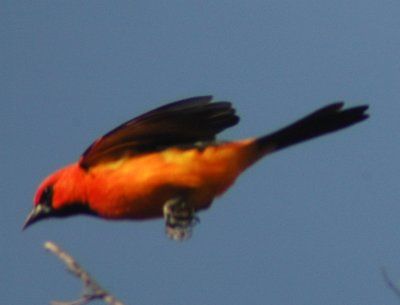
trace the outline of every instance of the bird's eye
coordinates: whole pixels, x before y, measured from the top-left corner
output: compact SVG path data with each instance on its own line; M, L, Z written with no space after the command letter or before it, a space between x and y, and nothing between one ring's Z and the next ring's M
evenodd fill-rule
M43 191L40 197L40 204L45 205L50 207L52 206L53 188L52 186L47 186Z

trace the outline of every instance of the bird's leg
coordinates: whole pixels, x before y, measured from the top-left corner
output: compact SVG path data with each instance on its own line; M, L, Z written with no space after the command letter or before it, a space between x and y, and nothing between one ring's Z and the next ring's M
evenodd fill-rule
M191 235L193 226L200 220L196 217L195 209L184 199L180 197L171 199L166 202L163 207L163 211L165 222L166 233L171 239L178 240L183 240L188 239Z

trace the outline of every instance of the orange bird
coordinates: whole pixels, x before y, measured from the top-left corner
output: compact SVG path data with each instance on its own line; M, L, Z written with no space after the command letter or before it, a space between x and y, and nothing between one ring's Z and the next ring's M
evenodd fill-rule
M197 221L196 212L208 208L215 198L223 194L243 171L264 156L287 147L355 124L368 118L366 105L345 109L342 102L333 103L316 111L288 126L273 133L257 138L251 138L235 141L217 141L215 137L219 132L238 123L239 118L229 102L212 102L212 96L200 96L179 101L160 107L128 121L114 129L93 143L83 154L78 162L69 165L53 173L41 183L34 198L34 207L27 218L23 229L40 220L51 217L62 217L85 214L112 220L140 220L164 217L167 234L174 239L184 239L190 236L192 227Z

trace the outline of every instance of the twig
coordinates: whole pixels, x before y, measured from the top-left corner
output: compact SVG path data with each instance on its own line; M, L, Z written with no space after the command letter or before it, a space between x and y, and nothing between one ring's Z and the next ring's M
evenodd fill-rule
M390 278L388 274L385 269L386 268L381 268L381 271L385 282L390 289L396 294L399 299L400 297L400 289Z
M101 287L90 275L90 274L83 269L72 256L67 253L54 243L49 241L48 241L43 244L45 249L51 252L64 262L70 272L77 277L82 281L84 286L82 295L80 299L75 301L70 302L52 301L51 304L54 305L84 305L88 303L93 300L102 299L106 303L112 305L125 305L123 303Z

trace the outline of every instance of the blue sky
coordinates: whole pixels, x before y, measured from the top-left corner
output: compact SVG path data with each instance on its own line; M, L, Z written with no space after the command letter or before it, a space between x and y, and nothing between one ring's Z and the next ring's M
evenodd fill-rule
M0 1L1 51L0 130L3 145L0 151L2 201L0 217L0 304L45 304L54 299L75 299L82 285L64 271L64 265L41 248L44 241L51 239L70 252L108 289L128 304L308 304L398 304L398 299L384 284L379 268L385 266L395 281L400 279L399 217L400 213L399 163L400 99L400 3L395 1L153 1ZM110 222L84 217L42 222L22 233L21 226L32 205L32 197L41 179L58 168L75 161L93 140L122 122L162 104L182 98L213 93L215 98L232 101L241 116L241 123L220 136L225 140L260 135L274 130L332 101L345 100L348 105L369 104L371 118L360 125L286 150L262 160L246 172L224 196L215 201L211 209L200 214L201 221L190 240L181 244L165 238L162 220L146 222Z

